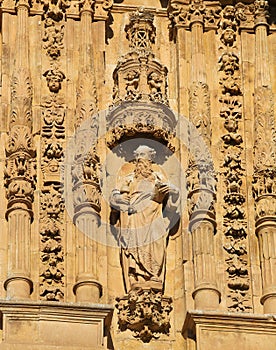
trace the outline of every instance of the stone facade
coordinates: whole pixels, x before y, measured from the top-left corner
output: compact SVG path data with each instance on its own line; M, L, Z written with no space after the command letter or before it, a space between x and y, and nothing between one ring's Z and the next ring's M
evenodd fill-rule
M276 339L276 133L275 125L276 63L276 2L263 0L231 1L179 0L16 0L0 0L0 99L1 103L0 194L1 245L0 250L0 349L75 350L88 349L166 349L207 350L215 348L233 349L237 343L242 350L274 350Z

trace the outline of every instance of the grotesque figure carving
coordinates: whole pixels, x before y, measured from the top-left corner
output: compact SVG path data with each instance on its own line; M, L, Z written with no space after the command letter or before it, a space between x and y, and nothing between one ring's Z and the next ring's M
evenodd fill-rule
M58 93L61 88L61 83L64 79L65 77L64 73L58 70L54 69L49 69L42 75L46 77L47 82L47 86L48 86L50 91L56 93Z

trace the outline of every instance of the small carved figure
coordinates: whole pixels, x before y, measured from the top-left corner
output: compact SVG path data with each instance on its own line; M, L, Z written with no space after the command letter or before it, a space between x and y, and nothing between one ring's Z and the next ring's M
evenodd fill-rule
M65 77L64 73L56 69L49 69L43 74L44 78L45 76L47 81L47 86L48 86L50 91L56 93L61 89L61 84Z
M222 27L222 29L229 28L229 27L234 29L235 31L236 27L236 23L237 25L235 18L235 7L230 5L226 5L223 11L223 20L221 25Z
M24 176L27 170L27 161L24 155L22 154L19 155L19 156L15 158L15 164L17 168L17 175L20 176Z
M190 192L191 191L195 189L195 188L199 187L199 173L197 169L194 169L190 171L188 176L187 179L187 186Z
M235 95L239 95L241 94L240 85L240 78L236 76L228 75L221 79L220 83L222 86L222 93L225 94Z
M124 79L125 79L126 83L126 96L129 98L133 97L132 98L136 97L139 84L139 79L140 79L138 71L132 70L130 71L129 71Z
M161 76L157 73L156 72L152 72L148 77L148 83L150 87L151 94L153 94L160 93L162 88L163 80Z
M221 41L225 44L223 45L229 46L233 46L234 43L236 39L236 35L234 30L232 28L228 27L223 32L221 36Z
M236 119L233 116L229 117L231 116L227 117L225 121L224 126L229 132L236 132L238 128L238 123Z

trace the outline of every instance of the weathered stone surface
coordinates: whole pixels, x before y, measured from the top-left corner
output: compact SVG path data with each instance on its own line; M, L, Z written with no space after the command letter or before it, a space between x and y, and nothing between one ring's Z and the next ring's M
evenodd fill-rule
M0 0L0 198L1 245L0 250L0 349L75 350L86 349L169 349L206 350L216 348L233 349L238 343L241 349L274 349L276 326L273 316L276 312L276 149L275 108L276 76L276 0L217 1L195 0L92 0L77 1L53 0L46 1ZM142 174L138 182L133 154L142 144L155 151L155 158L141 170ZM129 246L141 231L140 239L149 236L148 245ZM137 204L134 199L140 196L144 199ZM156 216L152 215L152 208L156 208Z

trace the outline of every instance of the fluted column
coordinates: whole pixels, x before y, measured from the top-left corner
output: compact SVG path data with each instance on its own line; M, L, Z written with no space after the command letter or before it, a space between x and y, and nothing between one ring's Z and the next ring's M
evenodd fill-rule
M206 68L203 38L204 26L204 17L206 13L206 7L202 1L192 1L189 9L190 13L191 43L191 68L190 105L190 120L191 124L189 132L189 139L191 155L188 173L188 186L189 192L188 196L190 204L190 230L192 234L194 267L195 275L195 288L193 294L196 309L202 309L206 310L217 309L220 301L220 294L217 288L216 279L214 248L214 237L216 224L214 207L215 195L216 179L210 155L211 136L210 107L210 95L208 86L206 83Z
M30 278L30 244L31 222L33 213L32 208L33 195L35 184L35 168L34 163L35 151L33 146L32 127L32 88L30 76L28 54L29 56L28 33L28 17L29 5L27 1L21 0L17 3L17 31L15 61L11 85L11 108L8 141L6 147L6 153L7 159L5 173L5 184L7 188L7 193L8 205L6 215L8 222L8 277L4 283L8 299L25 299L29 298L32 291L32 282Z
M106 93L106 87L104 83L105 68L105 43L107 36L107 25L109 16L109 12L113 4L113 0L95 0L92 28L95 63L95 71L96 81L98 89L98 102L99 110L104 110L108 107L105 99Z
M80 61L81 69L79 75L77 96L76 121L76 149L75 160L72 173L74 186L73 191L75 212L74 221L77 228L76 245L76 282L73 289L76 296L76 300L80 302L98 302L102 292L101 284L98 281L98 243L95 237L100 224L100 189L97 170L99 159L96 153L96 148L93 148L97 142L98 123L97 106L97 97L95 79L94 54L92 44L92 2L88 0L82 4L80 11L81 26ZM81 153L77 152L82 149ZM80 145L87 145L83 147Z
M255 200L255 207L256 231L259 241L261 266L263 286L263 291L261 299L264 309L264 313L276 313L276 248L275 244L276 240L276 163L275 155L276 149L276 140L273 97L271 86L271 81L269 68L268 41L267 37L268 31L268 25L267 21L268 13L268 2L257 0L255 4L255 64L256 68L255 73L255 132L254 165L253 192Z
M98 302L102 292L102 287L98 280L98 249L97 242L94 238L94 233L98 230L100 219L98 214L92 209L89 210L89 205L75 216L75 223L78 228L78 231L76 239L77 252L76 261L77 272L76 283L74 286L74 292L76 295L76 300L80 302Z
M192 45L191 49L192 57L192 75L191 73L192 82L197 82L206 83L206 72L205 59L203 41L204 19L204 12L205 8L203 4L202 4L200 9L194 14L192 12L190 25L191 29L191 41ZM190 10L194 8L191 5Z

